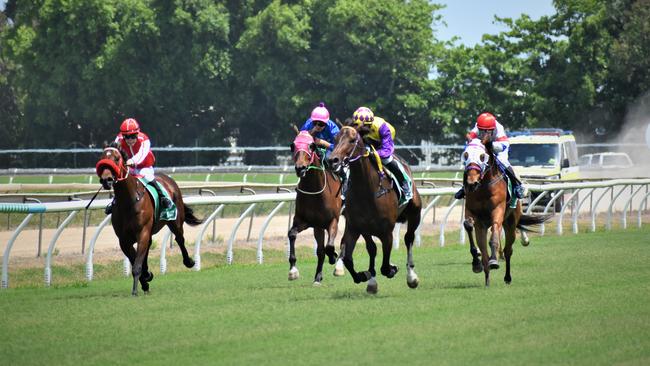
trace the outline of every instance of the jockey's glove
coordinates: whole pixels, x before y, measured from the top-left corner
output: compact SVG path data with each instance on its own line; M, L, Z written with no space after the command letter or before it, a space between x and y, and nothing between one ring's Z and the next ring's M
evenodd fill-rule
M132 159L128 159L126 163L126 166L132 167L130 166L135 166L135 164Z

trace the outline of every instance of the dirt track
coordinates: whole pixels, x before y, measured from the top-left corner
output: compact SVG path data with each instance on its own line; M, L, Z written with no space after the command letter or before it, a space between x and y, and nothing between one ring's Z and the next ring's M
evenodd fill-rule
M48 247L56 229L43 229L41 258L37 258L38 240L38 230L26 230L20 233L11 250L10 261L11 265L20 267L41 266L48 251ZM83 229L78 226L64 229L55 246L53 262L58 264L67 263L82 263L85 259L90 241L97 227L88 227L86 234L86 252L82 256L82 243ZM93 257L96 262L121 259L122 255L118 245L118 240L109 223L101 232L96 243ZM278 216L273 218L264 235L263 248L282 249L286 248L289 223L287 216ZM216 221L216 243L212 241L212 224L207 228L202 243L202 248L210 247L212 250L220 248L224 251L236 219L234 218L221 218ZM238 229L235 237L234 252L239 248L257 246L258 236L266 217L255 217L250 232L250 240L247 240L250 219L245 219ZM422 231L422 235L431 235L439 232L440 219L444 211L438 207L436 224L432 225L433 215L432 211L425 218ZM202 226L192 227L184 224L186 242L192 249ZM298 235L297 245L312 246L314 242L311 228ZM449 228L453 230L459 227L460 208L456 207L450 217ZM152 256L160 256L160 244L167 230L164 229L153 237L157 248L151 252ZM0 231L0 250L4 251L13 231ZM336 243L337 247L345 226L345 219L341 217ZM405 227L400 231L403 237Z

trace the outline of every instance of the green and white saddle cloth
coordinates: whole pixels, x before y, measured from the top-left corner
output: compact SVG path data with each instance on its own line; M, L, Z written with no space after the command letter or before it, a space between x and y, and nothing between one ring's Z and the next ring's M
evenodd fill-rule
M172 203L170 208L166 209L161 212L160 198L158 193L156 189L149 184L147 182L144 178L138 178L143 185L145 186L152 198L155 204L155 216L157 220L164 221L171 221L176 220L177 216L177 208L166 189L157 181L155 182L163 193Z

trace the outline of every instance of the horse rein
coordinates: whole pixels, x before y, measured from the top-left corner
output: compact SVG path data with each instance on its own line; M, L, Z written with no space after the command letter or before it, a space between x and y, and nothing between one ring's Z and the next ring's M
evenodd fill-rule
M313 165L314 158L315 152L311 154L304 150L299 150L295 152L302 151L307 153L310 158L310 164L307 168L307 170L319 170L323 171L324 179L324 186L320 191L312 192L305 191L299 188L301 179L300 177L296 187L296 191L304 194L311 195L317 195L323 193L327 186L327 178L325 170L323 161L321 159L321 165L320 167ZM294 162L295 160L295 153L294 155Z

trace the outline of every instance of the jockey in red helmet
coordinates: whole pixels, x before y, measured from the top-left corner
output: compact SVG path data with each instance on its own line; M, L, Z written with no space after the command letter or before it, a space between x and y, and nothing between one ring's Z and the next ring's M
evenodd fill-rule
M476 138L481 139L487 134L493 150L497 154L496 157L505 169L506 174L513 184L513 190L516 197L522 199L526 194L521 182L514 172L508 160L509 141L504 128L496 119L494 115L486 111L478 116L476 124L466 136L468 142ZM462 187L455 195L455 199L461 199L465 197L464 187Z
M165 196L159 184L155 181L154 170L155 157L151 149L151 143L149 138L145 133L141 132L139 123L133 118L126 118L120 126L120 132L114 140L127 155L128 159L126 164L129 169L129 173L138 176L142 176L150 185L156 189L160 198L161 208L166 209L172 208L172 203L170 199ZM105 211L107 215L112 212L113 201L107 207Z

